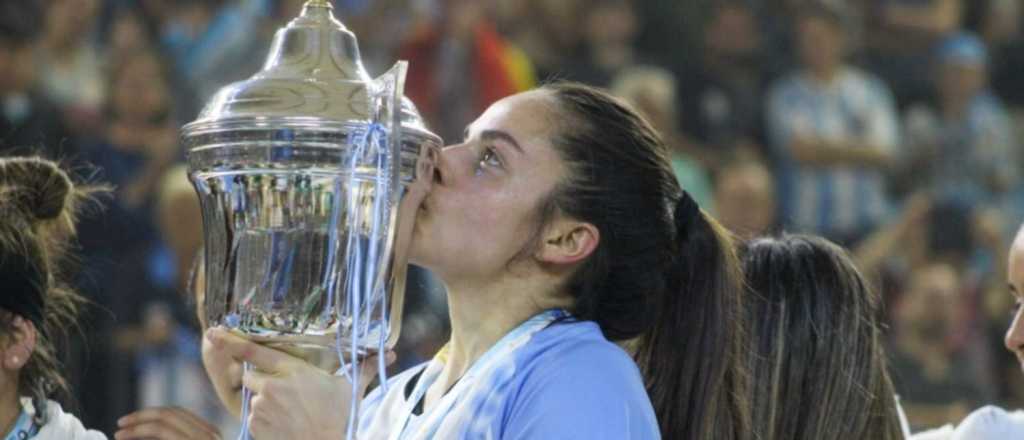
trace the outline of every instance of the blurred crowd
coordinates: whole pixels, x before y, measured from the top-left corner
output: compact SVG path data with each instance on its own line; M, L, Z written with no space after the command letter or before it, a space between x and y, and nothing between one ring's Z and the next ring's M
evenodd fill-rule
M955 422L982 403L1024 407L1024 378L1000 343L1012 308L1005 280L1006 247L1024 217L1024 152L1018 127L1024 126L1024 18L1019 0L860 0L811 2L803 0L335 0L335 13L357 36L370 75L380 74L398 58L412 63L406 90L434 131L450 142L460 141L464 127L494 100L545 82L569 79L607 88L643 112L672 148L672 164L684 189L741 238L782 230L818 234L851 248L860 266L884 294L893 374L903 404L915 428ZM81 224L79 289L92 301L79 343L69 346L77 407L85 425L113 433L116 418L142 406L181 405L229 426L201 370L194 305L188 296L191 264L202 242L199 206L186 177L178 133L218 88L258 72L275 30L300 12L300 0L0 0L0 153L38 153L65 161L85 179L112 184L117 190ZM444 341L447 320L443 293L427 273L414 272L397 368L428 358Z

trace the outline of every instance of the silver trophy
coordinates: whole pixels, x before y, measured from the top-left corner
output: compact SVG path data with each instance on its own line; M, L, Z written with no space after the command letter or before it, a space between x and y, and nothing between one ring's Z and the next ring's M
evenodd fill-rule
M363 67L355 36L334 18L329 1L310 0L299 16L277 32L262 70L249 79L226 86L213 96L197 119L182 128L182 138L188 152L189 176L200 198L205 235L205 313L210 325L223 325L252 340L281 348L318 363L325 359L343 363L393 346L399 336L408 252L416 212L432 181L435 154L442 140L426 129L414 106L402 94L407 63L401 61L379 78L372 79Z

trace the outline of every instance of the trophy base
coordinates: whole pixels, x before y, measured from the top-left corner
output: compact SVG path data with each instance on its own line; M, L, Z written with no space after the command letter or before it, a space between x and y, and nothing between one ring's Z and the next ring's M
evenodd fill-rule
M287 335L283 334L273 335L262 335L243 332L232 328L232 333L249 340L286 353L301 359L325 371L333 373L339 369L341 365L338 352L335 346L335 335L317 335L299 334ZM378 350L374 347L357 346L356 356L361 360L376 354ZM350 343L345 340L341 341L342 348L348 348ZM346 349L341 355L348 355ZM347 362L352 359L342 358Z

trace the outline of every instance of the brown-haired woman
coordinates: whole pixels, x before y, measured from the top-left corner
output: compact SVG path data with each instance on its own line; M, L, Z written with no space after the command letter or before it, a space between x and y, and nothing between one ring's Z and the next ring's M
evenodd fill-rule
M464 142L443 149L432 189L418 214L412 248L413 262L438 274L448 289L452 333L450 342L432 361L399 374L364 400L358 438L611 438L744 439L749 431L745 397L740 275L728 235L680 188L669 165L666 148L654 130L632 109L601 91L576 84L557 84L506 98L496 103L467 128ZM214 344L237 359L252 362L256 371L245 373L244 384L255 392L250 424L257 438L307 438L310 434L342 436L346 429L347 402L353 391L344 379L331 377L298 360L215 329L206 334ZM630 341L631 355L617 347L616 341Z
M752 414L754 434L761 440L833 440L858 439L893 440L904 438L892 383L888 373L878 320L880 299L869 287L845 251L823 238L797 235L785 235L778 238L759 238L747 244L742 254L743 269L749 291L748 314L754 351L750 357L752 377Z
M105 439L98 431L87 431L73 415L63 412L60 406L49 398L68 389L55 352L55 343L74 322L81 298L62 282L61 262L68 241L74 233L76 208L90 190L77 188L65 173L52 162L37 158L0 158L0 281L3 291L0 298L0 427L5 439Z

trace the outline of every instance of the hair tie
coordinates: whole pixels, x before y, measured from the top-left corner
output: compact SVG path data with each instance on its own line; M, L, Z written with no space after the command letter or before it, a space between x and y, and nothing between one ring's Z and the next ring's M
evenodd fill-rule
M700 214L700 208L696 201L692 198L688 192L684 190L679 198L676 202L674 213L674 221L677 235L681 236L691 228L695 220L699 218Z
M38 331L42 331L45 317L45 311L46 303L44 294L47 284L47 280L39 268L23 255L13 254L0 255L0 284L5 290L0 296L0 309L7 311L24 318L33 323Z

